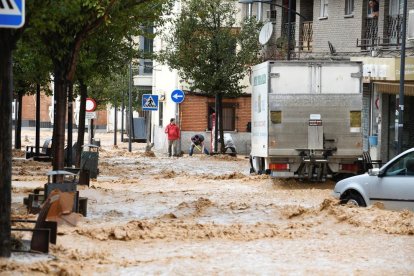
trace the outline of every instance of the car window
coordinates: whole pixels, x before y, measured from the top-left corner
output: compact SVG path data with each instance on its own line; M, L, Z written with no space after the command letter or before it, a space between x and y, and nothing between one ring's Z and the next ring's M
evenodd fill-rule
M385 173L386 177L387 176L403 175L414 176L414 170L413 166L414 162L414 152L411 152L394 161L392 165L388 167Z

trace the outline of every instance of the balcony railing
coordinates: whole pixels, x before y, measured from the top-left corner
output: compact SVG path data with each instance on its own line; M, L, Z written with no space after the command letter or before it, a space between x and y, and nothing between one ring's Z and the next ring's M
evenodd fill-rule
M396 16L388 16L386 19L386 27L387 35L386 39L387 39L389 44L396 46L398 46L401 44L402 32L402 15L398 15Z
M313 21L305 21L302 23L301 34L301 40L299 44L300 50L310 52L312 51L313 39Z
M288 35L289 25L288 23L284 23L282 29L282 36L286 36L287 37ZM295 37L295 22L291 22L290 34L292 39L296 38Z
M401 45L402 29L402 18L401 14L396 16L387 16L385 21L384 28L384 36L382 37L378 35L378 18L366 18L365 27L364 38L357 40L357 46L367 49L370 47L397 47Z

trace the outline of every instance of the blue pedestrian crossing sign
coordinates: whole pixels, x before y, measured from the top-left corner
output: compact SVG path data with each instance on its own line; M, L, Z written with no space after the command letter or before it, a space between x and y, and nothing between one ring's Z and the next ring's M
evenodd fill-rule
M172 101L176 103L182 103L184 101L185 95L183 91L178 89L172 92L171 97Z
M0 28L19 28L23 26L25 22L25 0L0 0Z
M159 100L158 95L148 94L143 94L142 99L142 110L145 111L156 111L158 110Z

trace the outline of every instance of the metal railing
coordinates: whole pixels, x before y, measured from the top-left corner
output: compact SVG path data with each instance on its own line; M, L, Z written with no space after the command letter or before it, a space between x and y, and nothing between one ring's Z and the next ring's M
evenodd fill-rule
M288 23L284 23L282 29L282 36L286 36L287 38L288 34L289 25ZM291 23L290 34L293 40L295 37L295 33L296 29L295 24L297 23L293 22Z
M395 45L397 46L401 45L402 31L402 22L403 20L402 15L397 15L395 16L387 16L386 19L386 29L387 33L386 40L387 38L389 44Z
M362 38L357 40L357 47L365 48L365 49L377 47L398 47L401 45L402 31L402 15L398 15L394 16L386 16L384 24L384 36L380 37L378 34L378 18L366 18L364 28L364 35Z
M301 39L299 45L300 43L300 50L305 51L311 52L312 51L313 41L313 21L305 21L302 23L301 34Z

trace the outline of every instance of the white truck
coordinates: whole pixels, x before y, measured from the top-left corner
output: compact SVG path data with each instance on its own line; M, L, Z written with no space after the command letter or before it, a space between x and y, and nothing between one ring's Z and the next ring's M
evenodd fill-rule
M358 173L361 169L361 158L363 151L362 118L362 64L357 62L313 61L267 61L253 67L252 78L252 97L251 152L250 160L252 172L269 174L274 177L307 179L317 181L322 181L334 177L340 178Z

